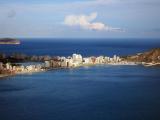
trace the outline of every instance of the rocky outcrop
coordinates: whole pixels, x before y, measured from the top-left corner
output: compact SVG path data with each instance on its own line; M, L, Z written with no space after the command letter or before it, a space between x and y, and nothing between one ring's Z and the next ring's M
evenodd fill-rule
M157 48L153 49L149 51L143 53L139 53L135 55L128 56L123 59L126 59L127 61L142 62L149 62L160 63L160 48Z

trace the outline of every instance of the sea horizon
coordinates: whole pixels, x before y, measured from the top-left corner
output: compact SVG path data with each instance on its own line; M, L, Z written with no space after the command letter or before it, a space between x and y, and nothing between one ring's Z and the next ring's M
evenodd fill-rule
M73 54L73 53L77 53L81 54L85 56L95 56L104 55L113 56L114 54L121 55L130 55L151 50L151 49L160 47L160 40L159 42L156 38L156 41L151 39L145 42L142 41L146 39L127 39L129 41L126 41L126 39L98 39L94 40L94 41L90 39L67 39L43 38L33 38L28 39L24 38L26 39L20 39L21 44L19 45L1 45L0 50L3 54L3 52L7 54L18 53L20 53L30 55L46 55L65 56L69 56ZM86 52L84 51L89 50ZM33 52L32 50L33 48Z

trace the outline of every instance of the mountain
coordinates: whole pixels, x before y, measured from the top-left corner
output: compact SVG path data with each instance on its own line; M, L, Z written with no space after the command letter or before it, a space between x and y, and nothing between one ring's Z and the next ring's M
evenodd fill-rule
M20 41L16 39L10 38L0 38L0 44L20 44Z

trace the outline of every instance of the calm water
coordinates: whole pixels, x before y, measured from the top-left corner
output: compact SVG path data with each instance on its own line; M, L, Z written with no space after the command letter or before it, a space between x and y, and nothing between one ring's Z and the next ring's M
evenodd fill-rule
M4 78L0 80L0 120L160 120L160 80L160 68L156 67L130 66L114 66L104 65L106 66L83 67L72 69L66 69L56 70L28 75L20 75ZM147 50L153 47L157 46L157 44L134 45L130 44L114 44L101 42L93 43L75 42L53 42L49 41L43 42L30 42L24 41L22 46L0 46L0 51L4 51L8 53L21 51L27 54L37 54L62 55L67 56L74 52L78 52L84 55L100 55L98 54L112 55L118 52L119 53L124 55L130 53Z
M139 52L143 52L147 50L150 50L151 48L160 47L160 40L155 40L149 39L151 40L137 39L109 39L105 40L101 39L100 40L96 39L97 40L85 39L80 40L74 39L70 40L62 39L53 39L55 40L49 39L21 39L21 45L0 45L0 52L9 53L7 54L18 53L24 53L28 55L43 55L62 56L69 56L73 54L74 53L78 53L83 55L84 56L96 56L103 55L112 56L115 54L119 55L123 55L134 54Z
M160 93L160 68L147 68L140 66L96 66L94 67L84 67L76 69L72 69L68 70L67 69L51 71L43 73L39 73L31 75L23 75L12 77L5 78L5 79L0 81L0 119L3 120L66 120L160 120Z

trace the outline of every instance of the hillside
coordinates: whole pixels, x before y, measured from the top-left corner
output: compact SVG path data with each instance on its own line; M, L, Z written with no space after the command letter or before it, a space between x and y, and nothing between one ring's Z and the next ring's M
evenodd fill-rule
M153 49L149 51L142 53L140 53L135 55L127 56L125 59L129 60L128 61L143 62L156 62L157 63L158 62L159 64L160 60L160 48L156 48L154 49Z

